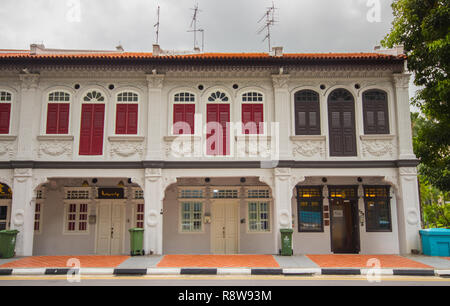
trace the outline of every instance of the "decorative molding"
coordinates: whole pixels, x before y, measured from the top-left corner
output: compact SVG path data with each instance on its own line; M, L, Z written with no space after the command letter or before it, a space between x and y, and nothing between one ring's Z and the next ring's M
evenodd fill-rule
M324 159L326 154L326 136L293 136L290 138L293 143L292 153L295 159L300 159L311 158Z
M277 74L279 75L272 75L273 86L275 90L280 89L288 89L288 84L290 77L289 75Z
M39 82L40 74L36 73L22 73L18 75L22 83L21 84L21 88L24 89L30 90L31 89L37 89L39 85Z
M395 85L397 88L408 89L409 87L409 85L411 74L407 74L406 73L402 74L393 74L393 77Z
M417 168L413 167L401 167L400 169L399 167L399 172L400 176L405 177L405 176L408 177L408 176L415 177L417 176Z
M272 144L270 136L254 135L244 135L242 136L236 136L236 143L237 157L256 157L262 159L266 159L272 157Z
M138 157L142 158L145 151L144 137L137 137L133 136L133 137L112 136L108 138L110 145L110 155L112 158L117 157L129 157L137 155Z
M44 156L49 156L53 158L66 156L67 158L71 158L73 153L73 142L74 136L53 136L47 135L45 136L38 136L37 138L39 142L38 149L38 157L41 158Z
M16 152L16 136L4 136L0 137L0 158L3 158L7 160L12 160Z
M394 158L396 151L397 147L394 140L395 136L391 135L375 136L376 135L370 136L366 135L361 137L362 149L363 156L365 157L382 158L380 157Z
M146 77L149 89L162 89L164 81L165 75L163 74L157 74L155 69L152 73L153 74L147 74Z
M179 135L177 136L165 136L163 139L165 144L164 147L165 155L167 158L194 157L198 157L202 155L202 139L200 136L188 135ZM178 144L179 146L174 149L174 144Z

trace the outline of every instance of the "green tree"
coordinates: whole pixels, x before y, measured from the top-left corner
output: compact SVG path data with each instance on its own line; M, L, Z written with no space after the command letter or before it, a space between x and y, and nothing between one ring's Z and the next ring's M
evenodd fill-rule
M415 152L421 161L420 173L426 177L433 185L444 191L450 191L450 80L448 76L450 63L450 0L395 0L392 5L394 16L393 26L390 32L382 42L383 47L391 47L398 45L403 45L408 59L407 63L409 71L413 72L415 76L414 82L420 89L412 102L419 107L426 120L417 132L415 142Z

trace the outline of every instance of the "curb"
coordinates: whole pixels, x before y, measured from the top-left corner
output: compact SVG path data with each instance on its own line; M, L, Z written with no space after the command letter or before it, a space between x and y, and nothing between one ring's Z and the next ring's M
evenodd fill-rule
M378 273L382 275L411 276L427 276L450 277L450 270L400 269L361 269L323 268L249 268L144 268L140 269L118 268L82 268L78 269L62 268L17 268L13 269L0 269L0 276L7 276L14 275L21 276L52 275L65 275L69 273L76 274L93 275L124 276L164 275L273 275L296 276L338 275L367 275L373 273Z

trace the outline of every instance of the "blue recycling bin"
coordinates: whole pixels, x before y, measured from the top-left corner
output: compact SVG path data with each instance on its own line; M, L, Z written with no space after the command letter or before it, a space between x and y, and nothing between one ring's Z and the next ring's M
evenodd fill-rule
M436 228L431 229L426 229L420 230L420 233L422 241L422 248L424 255L435 256L450 257L450 229Z

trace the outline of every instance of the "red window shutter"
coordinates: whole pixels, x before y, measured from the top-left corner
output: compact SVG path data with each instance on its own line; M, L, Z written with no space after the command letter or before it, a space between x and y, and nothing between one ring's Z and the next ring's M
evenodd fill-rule
M218 147L218 141L217 136L214 136L218 133L210 126L208 126L207 141L207 154L210 155L217 155L218 153L216 147ZM211 104L207 105L207 124L214 122L218 122L218 107L219 105L214 104Z
M91 155L102 155L103 149L103 143L104 121L104 114L105 106L106 105L103 104L99 105L94 105L93 121L92 128L93 126L92 134L91 151Z
M126 134L127 130L127 105L125 104L117 104L116 113L116 134Z
M195 132L195 105L185 105L185 122L189 125L190 129L190 131L187 131L187 134L194 134Z
M253 118L252 105L248 104L243 104L242 107L242 120L243 128L242 133L245 134L253 134L251 130L249 130L249 126L251 125L247 125L248 123L253 121Z
M230 107L227 103L226 105L220 105L219 108L219 122L221 125L223 133L223 137L221 145L221 149L220 152L224 155L229 155L230 146L229 141L229 137L230 133L229 129L230 115Z
M10 103L0 103L0 134L9 134L10 125L11 105Z
M184 131L184 130L180 125L180 123L186 122L185 107L185 105L181 104L176 104L175 106L174 104L173 115L173 120L174 128L173 132L175 136L176 135L188 134L188 131Z
M127 125L127 134L137 134L138 130L138 104L128 104Z
M69 120L70 108L70 104L66 103L64 104L60 104L59 107L59 111L58 130L57 134L68 134L69 130Z
M47 121L47 128L46 133L49 134L57 134L58 132L58 104L48 104Z
M263 116L263 104L242 104L242 119L243 129L242 134L263 134L263 125L264 121ZM254 124L248 124L252 122Z
M92 125L93 105L89 104L83 104L82 107L81 121L80 134L80 138L79 155L89 155L91 151Z
M264 133L264 129L263 125L264 121L263 108L263 104L254 104L253 107L253 119L256 125L257 130L256 133L257 134L262 134Z

